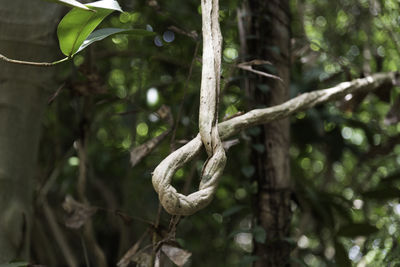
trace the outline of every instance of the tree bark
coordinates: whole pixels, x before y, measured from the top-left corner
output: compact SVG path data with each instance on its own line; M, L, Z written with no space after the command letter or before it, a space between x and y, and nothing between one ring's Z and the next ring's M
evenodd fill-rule
M269 123L262 126L261 134L253 138L253 142L263 144L265 150L262 154L253 150L253 157L256 168L255 178L258 183L258 193L255 201L256 211L256 224L262 227L266 233L266 239L264 244L255 242L255 254L260 258L254 263L254 267L281 267L289 265L288 261L290 256L290 244L284 239L289 237L291 220L290 201L291 188L290 183L289 148L290 139L289 128L289 118ZM248 93L253 100L252 106L272 106L280 104L289 99L290 68L290 25L289 0L249 0L249 9L251 16L250 36L255 36L255 39L249 41L247 45L252 59L266 60L272 63L271 73L280 77L283 81L272 79L267 79L260 76L250 80ZM259 90L263 87L269 90Z
M15 259L20 259L28 260L29 250L32 209L32 197L34 185L33 179L37 154L42 114L44 109L48 93L46 89L54 88L53 79L55 68L32 67L0 62L0 218L0 264ZM56 59L58 50L55 38L55 29L61 13L60 6L42 1L9 0L0 0L0 53L12 58L31 61L52 61Z

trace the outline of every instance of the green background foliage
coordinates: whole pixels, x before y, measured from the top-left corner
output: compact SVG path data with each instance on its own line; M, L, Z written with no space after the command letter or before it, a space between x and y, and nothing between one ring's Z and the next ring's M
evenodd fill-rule
M151 173L157 164L171 152L171 147L177 147L197 134L198 107L201 70L201 18L199 1L149 1L118 1L125 12L115 13L104 19L110 12L97 10L94 27L68 33L71 37L60 48L66 56L74 55L85 39L104 18L101 28L138 29L144 34L114 34L101 42L97 42L78 54L68 63L60 67L59 83L66 81L61 91L48 107L44 123L37 180L39 185L47 184L55 170L59 173L53 180L47 197L55 210L61 213L61 204L66 195L76 195L79 160L76 150L76 141L83 138L87 141L87 198L92 205L108 210L94 214L93 221L98 242L105 251L110 264L115 264L158 216L158 200L151 184ZM382 88L374 94L349 96L344 100L300 112L291 118L291 174L293 182L292 212L292 235L286 238L293 245L292 262L306 266L399 266L400 174L400 157L399 88ZM375 72L396 71L400 62L398 25L400 16L399 1L337 0L292 0L292 65L291 96L335 85L340 82L362 77ZM250 143L250 137L261 133L256 126L238 135L240 143L229 149L227 165L214 200L210 206L194 215L181 220L177 230L177 241L185 249L193 253L189 266L250 266L255 259L251 254L254 242L265 243L265 231L254 222L254 200L257 189L255 168L250 159L265 150L263 144ZM222 0L220 18L223 42L222 92L220 106L220 121L240 111L247 111L248 100L242 88L245 78L254 79L256 74L240 71L234 66L241 61L238 31L237 10L243 3L238 0ZM159 135L169 127L155 112L163 105L168 105L177 124L175 137L168 136L156 149L132 169L130 165L130 150ZM205 153L176 173L173 182L177 188L195 190L202 164L207 157ZM64 35L68 16L81 16L73 23L80 23L94 13L75 8L59 25L58 35ZM111 211L119 210L134 219L125 221ZM162 212L161 225L168 228L170 217ZM71 235L71 244L80 244L79 237ZM38 261L43 260L33 247L33 254ZM259 85L262 92L275 89ZM58 249L48 248L56 255L62 253ZM81 247L76 245L76 254L82 255Z

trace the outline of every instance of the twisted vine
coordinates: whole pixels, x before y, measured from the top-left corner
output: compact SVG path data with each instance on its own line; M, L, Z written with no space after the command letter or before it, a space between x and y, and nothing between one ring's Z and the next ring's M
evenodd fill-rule
M159 196L160 201L165 210L171 214L188 216L198 211L210 203L215 192L218 181L224 169L226 158L221 141L230 137L244 129L258 125L285 118L296 112L314 107L319 104L342 98L346 95L363 91L368 92L384 86L400 85L399 73L379 73L360 79L341 83L334 87L302 94L279 105L262 109L256 109L218 124L217 116L218 106L219 86L221 51L220 51L222 39L220 33L218 19L218 0L202 0L203 40L203 63L199 121L199 135L164 159L154 170L152 180L153 186ZM172 178L176 171L187 163L199 153L204 144L209 157L203 167L199 190L187 196L179 193L171 184Z
M199 120L199 135L189 143L172 153L157 166L153 173L152 183L159 196L160 201L165 210L171 214L178 215L190 215L203 208L208 205L211 201L215 192L219 179L224 169L226 161L226 157L218 131L218 102L220 87L221 49L222 38L218 19L219 15L219 8L218 0L201 0L202 13L203 55L203 61L201 85L200 97ZM200 150L203 144L208 154L208 158L203 167L199 190L187 196L179 193L171 184L172 177L177 170L193 158Z

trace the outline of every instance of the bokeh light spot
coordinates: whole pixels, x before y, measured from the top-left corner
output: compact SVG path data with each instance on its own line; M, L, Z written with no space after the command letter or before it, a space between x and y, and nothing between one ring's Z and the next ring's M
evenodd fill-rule
M141 136L146 136L148 133L148 127L146 123L142 122L137 125L136 130L137 134Z
M169 43L174 41L175 37L175 36L174 32L170 31L165 31L163 35L163 39L164 41Z
M159 99L159 94L157 89L155 88L150 88L147 92L146 97L148 105L152 106L156 105Z

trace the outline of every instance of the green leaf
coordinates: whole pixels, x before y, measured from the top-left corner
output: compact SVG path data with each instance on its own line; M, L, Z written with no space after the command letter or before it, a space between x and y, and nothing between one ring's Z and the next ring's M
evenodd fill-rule
M336 265L334 266L347 267L351 267L352 265L347 252L343 245L337 241L335 241L335 259Z
M0 264L0 267L25 267L29 265L29 263L25 262L14 262L10 263Z
M60 48L63 53L64 54L69 57L73 56L78 50L89 35L104 19L114 11L122 11L118 3L113 0L103 0L87 4L86 6L90 7L97 12L88 12L78 8L74 8L68 13L64 17L58 25L57 33L59 41Z
M88 46L95 42L100 41L112 35L117 34L128 34L142 36L151 36L156 34L156 33L145 30L139 29L131 29L109 28L103 28L105 29L101 29L94 31L86 38L82 44L75 53L75 54L81 51L87 47Z
M253 236L256 242L264 244L266 240L266 233L265 229L260 226L257 226L253 228L252 233L253 231Z
M77 1L73 0L47 0L45 1L52 2L53 2L64 5L88 11L94 11L83 4Z
M341 227L338 231L337 235L345 237L354 238L358 236L366 236L374 233L378 231L379 231L379 229L367 223L356 223L352 224L349 224Z
M94 2L90 3L87 3L86 6L98 8L107 9L114 11L116 11L123 12L118 2L114 0L102 0Z

